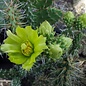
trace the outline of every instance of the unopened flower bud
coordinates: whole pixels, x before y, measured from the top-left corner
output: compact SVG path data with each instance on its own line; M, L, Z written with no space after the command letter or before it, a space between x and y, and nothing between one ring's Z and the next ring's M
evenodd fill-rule
M43 36L48 35L50 35L53 29L51 25L50 25L48 21L44 21L40 26L38 29L39 33L43 35Z
M86 27L86 13L84 14L83 14L80 16L79 16L78 20L79 19L82 24L82 27Z
M72 43L72 39L68 37L62 36L61 36L58 41L59 41L60 46L64 51L69 49L69 48Z
M57 45L52 45L51 43L50 48L50 54L53 59L58 59L62 56L63 52L61 47L60 46L56 44Z
M64 16L64 21L67 21L67 23L72 23L74 18L76 17L74 16L73 12L69 11L65 13Z

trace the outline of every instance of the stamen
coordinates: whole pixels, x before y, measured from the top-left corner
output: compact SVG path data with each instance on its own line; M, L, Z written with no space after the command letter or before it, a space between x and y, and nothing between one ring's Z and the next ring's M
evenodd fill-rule
M32 44L28 41L24 43L22 43L21 48L22 53L26 56L30 56L33 52L33 48Z

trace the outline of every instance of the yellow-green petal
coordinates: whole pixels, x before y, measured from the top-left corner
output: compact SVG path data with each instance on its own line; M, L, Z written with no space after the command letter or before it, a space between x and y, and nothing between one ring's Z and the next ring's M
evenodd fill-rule
M35 52L37 53L33 53L31 57L22 65L23 68L29 71L31 69L35 62L35 58L41 53L39 52Z
M22 40L23 41L24 40L25 41L29 38L27 37L28 35L26 33L25 29L18 26L16 29L17 36L18 35Z
M9 53L20 52L20 47L19 46L15 44L16 45L10 44L2 44L1 46L1 50L5 52L5 53Z
M22 42L22 38L21 40L17 35L13 34L9 29L7 32L7 36L11 39L18 43L21 43Z
M22 66L24 69L29 70L31 69L35 61L35 57L33 58L30 57Z
M17 44L18 46L18 43L9 37L7 37L4 41L4 43L9 44Z
M44 50L42 49L47 49L47 47L44 43L42 44L37 45L34 49L35 52L42 52Z
M28 35L28 38L30 42L34 43L34 42L38 37L38 35L37 30L34 30L30 27L32 26L27 26L26 25L25 30Z
M34 46L35 46L34 49L35 53L37 51L43 51L43 49L47 49L46 42L46 38L41 35L42 36L38 36L40 37L35 41Z
M31 64L26 65L22 65L22 68L28 71L33 67L34 63L33 61Z
M12 62L18 64L23 64L28 58L23 55L20 53L10 53L8 54L9 58L8 59Z
M9 60L12 62L18 64L22 64L22 67L27 70L30 70L34 64L35 60L35 58L44 50L42 49L46 49L47 48L46 43L46 38L41 35L42 36L38 36L37 30L33 30L30 26L27 26L25 29L18 26L16 29L16 34L13 34L9 29L7 32L8 37L6 38L4 42L5 44L4 43L1 47L2 51L6 52L7 54L8 52ZM30 52L30 56L29 54Z

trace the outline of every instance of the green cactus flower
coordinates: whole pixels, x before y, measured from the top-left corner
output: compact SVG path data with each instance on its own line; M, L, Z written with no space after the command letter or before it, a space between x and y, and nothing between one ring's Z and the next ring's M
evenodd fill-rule
M50 52L51 58L55 60L60 58L62 56L63 52L61 47L57 44L53 45L52 43L50 46Z
M40 26L38 29L39 33L43 35L43 36L50 35L53 30L52 26L50 25L48 21L44 21Z
M86 13L84 14L83 14L80 16L78 18L82 24L82 27L86 27Z
M43 35L38 36L37 30L33 30L30 26L26 26L25 28L22 28L18 26L16 29L16 35L14 34L9 30L7 31L7 35L8 37L4 40L4 44L1 45L1 50L5 52L6 53L8 53L9 59L10 61L16 64L22 64L22 67L27 70L30 70L32 67L34 63L36 58L39 54L43 52L43 50L47 48L46 44L45 41L46 43L46 38L42 36Z

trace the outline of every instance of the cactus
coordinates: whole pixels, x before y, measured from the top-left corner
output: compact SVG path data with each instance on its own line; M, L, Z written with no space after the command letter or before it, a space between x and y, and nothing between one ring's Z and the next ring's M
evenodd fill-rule
M22 79L27 77L28 72L22 69L21 66L18 66L14 65L14 67L10 69L0 69L0 78L4 79L8 79L12 80L11 85L12 86L21 86L21 81Z
M21 67L21 66L14 65L14 67L7 70L8 69L0 69L0 77L4 79L12 79L14 77L18 77L22 79L23 78L27 76L27 71L23 70Z
M15 77L12 79L11 86L21 86L21 81L19 77Z
M37 20L36 23L36 25L38 25L44 21L45 20L49 21L51 25L52 24L53 24L59 20L57 19L60 19L62 15L61 11L53 7L54 8L48 8L38 11L35 13L36 17L35 20ZM40 16L37 16L38 15Z
M3 11L6 6L3 1L0 1L0 28L2 28L5 22L4 16L4 12ZM2 24L3 24L3 25L2 26Z
M77 44L79 44L81 40L82 34L82 24L79 19L74 16L71 12L67 12L72 15L70 16L66 14L64 15L67 17L63 18L65 23L66 23L67 28L65 32L62 33L66 35L66 36L71 37L73 40L73 44L70 50L70 51L62 53L64 52L62 51L68 50L68 49L71 44L72 40L71 39L69 43L66 39L66 38L63 37L60 41L60 43L58 43L59 39L58 38L60 37L56 37L55 39L55 34L54 32L50 33L52 31L48 32L49 35L45 38L47 39L46 43L50 49L51 52L54 52L52 53L51 54L52 58L48 58L50 57L50 55L47 49L46 51L41 54L40 55L37 61L31 71L28 72L33 75L35 79L35 80L32 81L33 86L42 86L40 85L47 86L75 86L73 83L73 81L77 79L77 76L79 79L78 73L79 75L80 70L77 68L75 66L73 59L70 54L74 55L75 50L79 48ZM24 12L26 15L25 16L24 22L25 21L34 28L37 26L38 26L45 20L49 21L51 25L58 21L61 17L63 15L61 11L51 6L53 2L53 0L20 0L21 2L18 0L17 0L16 4L11 0L11 3L6 3L5 1L6 7L7 5L7 10L5 10L6 15L7 14L5 18L5 21L9 29L11 29L13 33L15 33L15 29L17 25L22 25L21 20L22 22L22 20L20 16L24 17L23 16L24 14L20 12ZM25 77L28 75L26 71L22 70L21 67L16 67L18 68L13 68L9 70L0 70L0 77L2 78L6 78L13 79L12 86L20 86L20 79ZM21 7L18 7L17 2L18 4L20 3L24 4L22 8L24 10L22 11L20 11ZM54 55L55 58L56 56L55 60L56 61L52 60ZM49 46L50 44L54 44L50 47ZM42 31L43 33L45 32L43 31ZM58 44L60 45L55 45ZM25 12L23 11L25 10ZM46 36L45 34L44 36ZM58 51L58 55L57 53ZM63 54L63 56L61 55ZM74 57L73 55L72 57ZM46 32L46 29L45 30ZM40 33L41 35L41 32ZM47 32L46 33L47 35ZM53 46L54 45L56 46Z
M8 2L4 1L5 7L2 11L4 12L4 17L3 18L5 21L4 25L3 27L3 25L2 23L3 28L5 25L5 27L12 30L12 32L16 32L15 31L16 26L20 25L21 27L24 23L22 21L24 16L22 15L24 15L21 10L20 8L22 7L20 5L22 4L18 5L20 4L17 4L17 0L15 4L15 0L14 1L12 0Z
M42 59L40 63L42 64L40 64L36 63L37 66L34 68L33 69L32 74L34 74L35 78L35 79L32 86L42 86L40 85L44 86L48 85L46 86L75 86L75 82L76 84L76 86L81 86L80 82L79 79L80 81L82 77L81 74L82 74L81 70L79 70L78 66L76 69L75 64L77 64L73 62L71 57L67 58L60 59L55 62L51 59L47 60L49 59L44 60L45 56L44 59L42 56L41 60ZM80 85L78 85L79 83Z
M30 26L34 27L41 25L39 24L46 20L50 22L50 24L54 24L56 22L61 18L62 14L62 12L60 10L53 7L49 7L52 5L53 1L54 0L31 0L27 1L27 4L25 4L24 10L27 10L25 11L27 20L27 24L32 25Z
M79 16L75 16L74 13L69 11L70 12L65 13L63 17L64 21L65 25L66 23L66 28L67 28L64 32L63 30L63 34L65 34L67 36L72 38L73 40L73 44L69 52L70 53L75 56L77 55L78 57L78 50L79 50L81 46L81 42L82 38L84 35L83 34L83 30L86 26L85 25L85 19L84 19L86 16L86 14L83 14ZM69 16L70 15L72 16ZM70 22L70 20L71 20L71 21Z

